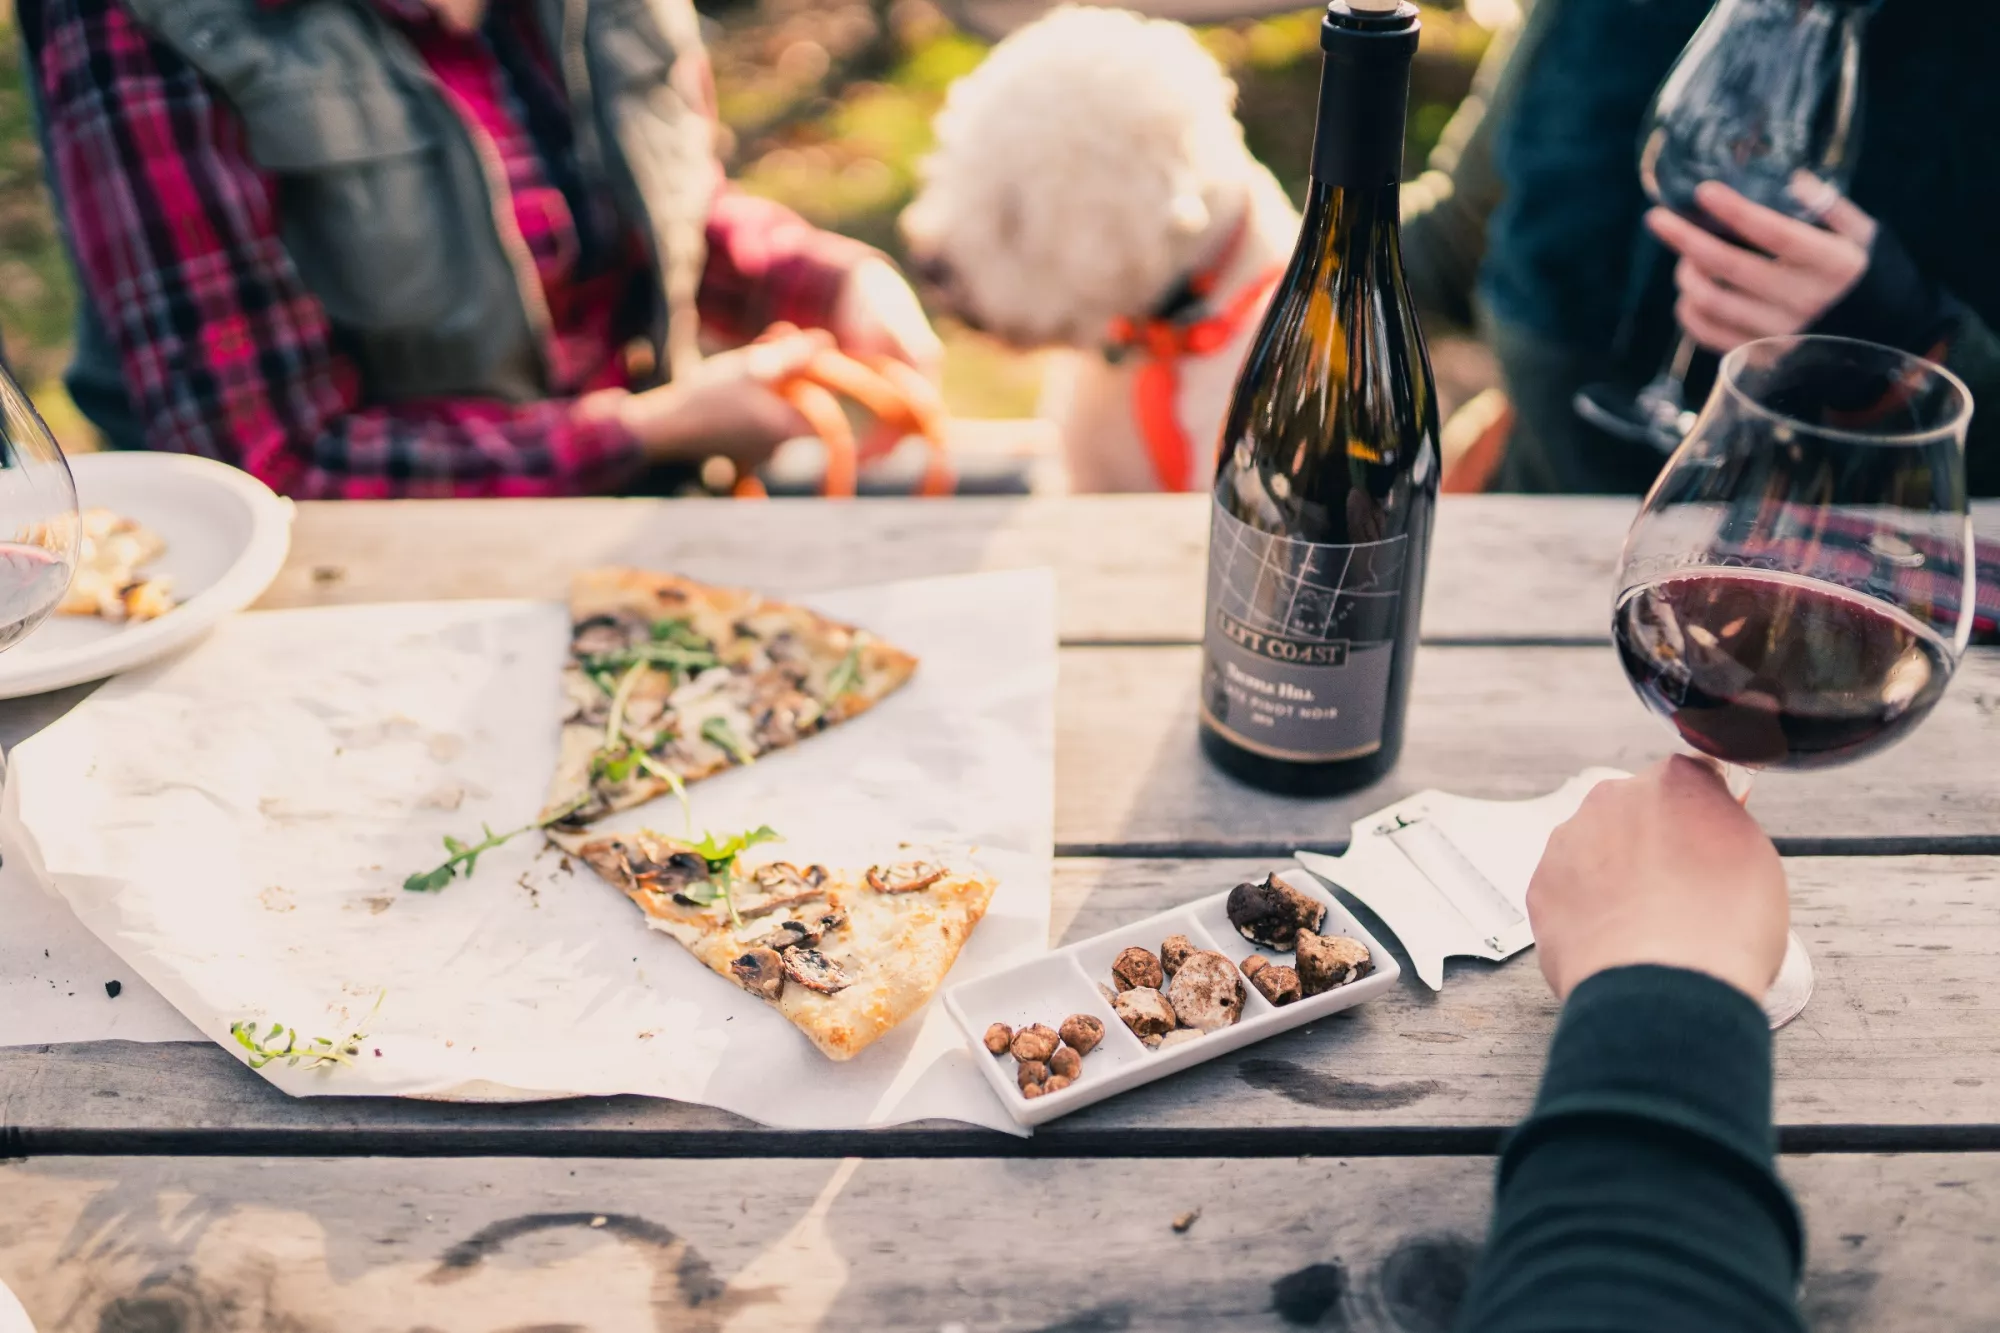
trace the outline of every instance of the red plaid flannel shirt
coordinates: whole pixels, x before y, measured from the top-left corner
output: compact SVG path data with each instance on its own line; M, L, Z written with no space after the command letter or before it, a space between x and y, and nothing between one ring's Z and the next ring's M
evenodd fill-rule
M489 137L503 159L516 223L533 257L553 318L545 349L552 396L526 406L472 397L387 405L364 400L358 368L336 343L324 309L302 283L279 238L275 179L250 159L241 122L187 63L148 35L114 0L45 0L40 80L52 142L54 176L66 200L82 287L111 332L149 448L212 456L248 470L281 492L308 498L551 495L616 489L641 469L639 445L610 419L585 420L574 409L580 394L625 383L622 346L641 329L623 296L645 272L642 250L576 169L565 94L525 3L498 0L479 34L464 37L443 30L420 0L372 0L416 44L460 114ZM740 341L779 319L806 326L825 325L845 273L871 250L812 227L784 208L731 190L719 171L699 308L711 330Z

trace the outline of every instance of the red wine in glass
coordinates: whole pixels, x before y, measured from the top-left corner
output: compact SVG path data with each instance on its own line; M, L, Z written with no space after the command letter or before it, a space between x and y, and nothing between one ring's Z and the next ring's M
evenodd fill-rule
M1684 572L1631 588L1621 599L1614 618L1614 636L1626 674L1647 706L1669 720L1690 747L1726 762L1750 767L1807 770L1858 760L1899 740L1928 714L1950 679L1954 655L1950 643L1928 626L1884 602L1814 579L1771 570L1717 569Z

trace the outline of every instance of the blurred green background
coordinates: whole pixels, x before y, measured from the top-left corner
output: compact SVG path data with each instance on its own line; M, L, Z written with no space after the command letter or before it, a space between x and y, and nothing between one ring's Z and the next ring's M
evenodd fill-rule
M951 82L978 64L988 44L954 27L929 0L696 0L707 22L725 127L723 150L730 172L752 190L782 200L815 222L897 252L896 216L913 194L919 162L929 145L929 124ZM0 327L10 361L66 447L88 447L89 432L60 389L74 302L72 280L54 233L22 85L21 63L8 0L0 0ZM1249 147L1299 196L1309 151L1318 68L1317 7L1280 15L1202 28L1201 38L1237 81ZM1409 162L1420 164L1468 87L1489 32L1454 0L1425 6L1425 37L1413 78ZM1040 380L1040 362L947 326L946 395L954 414L979 417L1027 415L1033 408ZM1493 8L1495 0L1474 0L1472 12Z

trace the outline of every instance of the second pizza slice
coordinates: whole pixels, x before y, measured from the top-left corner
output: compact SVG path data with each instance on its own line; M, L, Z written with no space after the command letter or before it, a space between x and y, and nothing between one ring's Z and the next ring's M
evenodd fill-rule
M911 679L918 659L866 633L803 607L676 576L615 568L582 572L573 581L570 602L572 641L562 675L564 718L559 761L544 816L577 827L779 749L869 709Z

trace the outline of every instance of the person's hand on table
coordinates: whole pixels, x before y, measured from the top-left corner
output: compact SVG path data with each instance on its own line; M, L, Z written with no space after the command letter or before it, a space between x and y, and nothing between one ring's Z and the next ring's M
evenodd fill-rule
M934 381L942 374L943 346L929 322L913 289L893 265L880 258L870 258L857 265L847 276L828 326L844 351L861 356L884 355L907 363Z
M1527 905L1543 973L1560 999L1591 975L1616 967L1649 963L1711 974L1761 1002L1783 961L1789 928L1786 877L1774 845L1713 771L1694 759L1676 756L1628 780L1602 782L1590 792L1574 817L1554 832L1528 890Z
M1748 341L1811 330L1856 290L1869 270L1879 230L1877 221L1825 183L1804 175L1794 185L1794 192L1818 211L1820 225L1803 221L1754 202L1720 182L1706 181L1696 188L1696 202L1718 223L1756 249L1732 243L1663 208L1653 208L1645 218L1650 231L1681 257L1675 272L1679 295L1675 311L1685 331L1710 352L1725 353ZM1888 334L1876 333L1877 341L1890 341Z
M800 370L815 354L833 346L833 336L825 331L788 329L758 342L711 356L669 384L634 394L621 389L599 391L579 400L578 411L587 419L614 415L640 445L648 463L698 463L712 456L728 457L743 474L763 464L785 441L813 433L805 418L776 392L773 386Z

